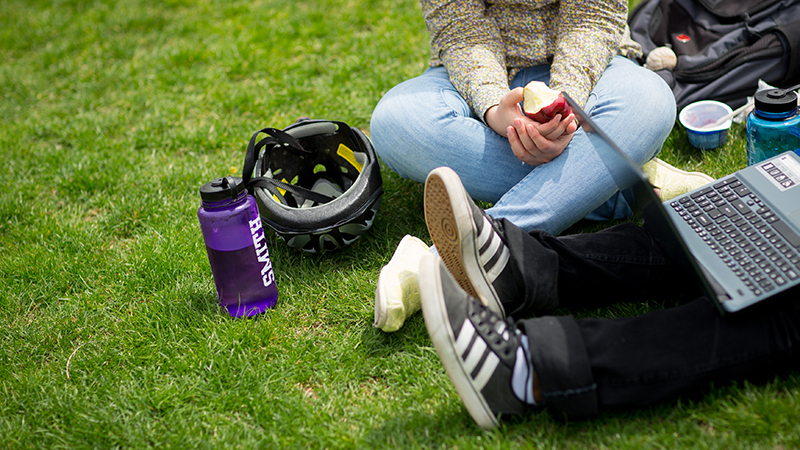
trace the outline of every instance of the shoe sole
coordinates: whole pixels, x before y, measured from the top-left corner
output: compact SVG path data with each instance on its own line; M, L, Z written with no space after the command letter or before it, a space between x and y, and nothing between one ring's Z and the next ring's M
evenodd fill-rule
M497 298L497 294L480 266L479 250L477 246L477 237L474 232L474 217L469 199L463 189L451 190L449 186L461 186L461 181L457 174L450 169L440 167L429 174L426 181L424 203L426 224L432 240L443 262L461 287L468 293L499 314L505 316L504 308ZM473 264L465 264L465 260L476 262ZM467 225L459 227L459 223Z
M439 259L432 255L424 258L420 265L420 292L422 299L424 320L429 335L439 357L462 402L477 425L486 430L490 430L499 427L499 421L482 395L471 382L471 374L464 365L460 356L456 350L456 337L450 322L443 296Z

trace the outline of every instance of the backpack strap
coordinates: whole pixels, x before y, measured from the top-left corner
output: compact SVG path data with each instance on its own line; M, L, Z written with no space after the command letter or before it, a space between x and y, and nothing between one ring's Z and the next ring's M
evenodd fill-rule
M785 78L781 80L781 84L787 84L792 83L800 77L800 20L776 28L776 34L781 40L785 50L784 54L788 60L787 72Z
M705 9L721 18L729 19L742 17L745 14L752 16L758 12L767 8L779 0L697 0Z
M776 33L768 33L749 45L745 42L717 58L702 66L691 69L683 69L675 68L674 73L675 79L679 81L685 81L693 83L708 82L714 81L732 69L750 61L782 56L785 52Z

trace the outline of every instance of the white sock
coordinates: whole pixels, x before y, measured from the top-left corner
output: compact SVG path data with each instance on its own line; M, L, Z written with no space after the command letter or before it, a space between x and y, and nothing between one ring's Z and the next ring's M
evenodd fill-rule
M518 348L516 354L517 357L513 371L511 380L512 390L519 400L527 404L532 405L536 404L533 393L533 389L534 369L529 357L529 345L527 337L523 333L520 337L521 344Z

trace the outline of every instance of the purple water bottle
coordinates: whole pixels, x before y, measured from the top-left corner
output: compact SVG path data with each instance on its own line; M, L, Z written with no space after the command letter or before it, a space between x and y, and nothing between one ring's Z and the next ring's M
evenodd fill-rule
M247 193L242 179L230 176L211 181L200 188L202 204L198 211L198 216L218 296L221 304L234 317L251 316L259 314L276 305L278 294L275 278L255 198Z

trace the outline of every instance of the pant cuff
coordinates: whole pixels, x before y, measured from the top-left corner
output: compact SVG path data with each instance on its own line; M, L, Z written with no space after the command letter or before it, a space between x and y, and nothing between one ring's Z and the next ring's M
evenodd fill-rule
M544 407L557 419L578 420L598 415L597 387L592 375L590 361L579 329L575 319L569 316L546 316L517 322L521 330L528 337L532 364L540 384Z

